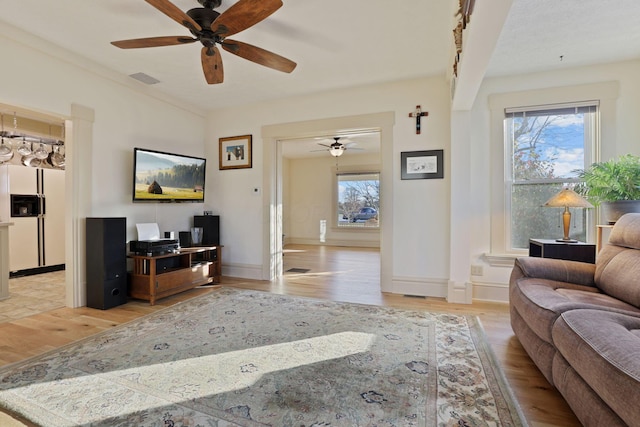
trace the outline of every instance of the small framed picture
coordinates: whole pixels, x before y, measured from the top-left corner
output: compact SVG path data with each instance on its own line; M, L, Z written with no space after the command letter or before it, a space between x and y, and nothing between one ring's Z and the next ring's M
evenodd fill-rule
M443 163L443 150L431 150L425 151L401 152L401 180L416 179L431 179L444 177Z
M244 135L242 136L219 138L219 169L222 170L229 169L252 168L252 135Z

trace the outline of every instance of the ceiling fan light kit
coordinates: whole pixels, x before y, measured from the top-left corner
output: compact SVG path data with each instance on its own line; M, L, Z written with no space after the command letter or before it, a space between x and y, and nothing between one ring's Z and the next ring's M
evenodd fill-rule
M225 38L242 31L258 23L268 17L283 5L282 0L240 0L224 12L220 13L212 9L220 6L222 0L197 0L203 7L190 9L185 13L168 0L144 0L149 4L188 29L194 37L176 36L166 36L123 40L111 42L114 46L124 49L156 47L193 43L198 41L204 46L201 50L201 62L206 81L210 84L222 83L224 79L222 59L217 45L221 46L225 51L263 66L287 73L291 73L295 68L297 64L289 59L255 46L235 40Z
M341 156L344 152L344 150L345 150L343 146L336 146L338 147L332 146L329 150L330 154L335 157L337 157Z
M363 149L351 147L356 143L352 142L344 143L340 142L341 137L333 137L334 141L331 145L320 143L317 144L327 148L322 150L312 150L315 151L325 151L325 150L329 151L330 155L334 157L340 157L347 149L352 150L361 150Z

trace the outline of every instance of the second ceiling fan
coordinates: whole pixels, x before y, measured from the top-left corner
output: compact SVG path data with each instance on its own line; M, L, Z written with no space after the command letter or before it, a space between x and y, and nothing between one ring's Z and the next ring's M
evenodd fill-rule
M282 0L240 0L221 14L213 9L221 5L221 0L197 0L204 7L194 8L184 12L168 0L144 0L154 7L189 30L194 37L182 36L165 36L123 40L111 42L114 46L124 49L155 47L185 44L189 44L198 41L203 45L201 52L201 62L206 81L210 84L222 83L224 79L222 59L217 44L226 51L253 62L276 70L288 73L292 72L297 64L289 59L255 46L235 40L225 38L242 31L258 23L268 17L283 5Z
M354 142L348 142L344 143L340 142L341 137L333 137L334 142L329 145L328 144L318 143L317 144L328 148L320 150L311 150L314 151L328 151L332 156L337 157L341 156L347 149L356 150L363 150L359 148L353 148Z

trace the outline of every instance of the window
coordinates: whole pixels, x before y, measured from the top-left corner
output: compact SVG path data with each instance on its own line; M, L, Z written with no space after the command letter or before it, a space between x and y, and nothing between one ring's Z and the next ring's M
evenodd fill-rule
M565 186L574 186L578 181L576 171L584 168L593 162L593 153L596 145L598 102L586 102L585 103L523 108L505 108L506 178L506 192L508 229L507 243L509 251L528 248L529 238L555 239L563 236L560 209L541 207L545 202ZM570 234L572 238L583 241L587 240L587 209L571 209L572 217Z
M380 181L379 172L360 172L358 173L337 173L337 224L339 228L379 228Z

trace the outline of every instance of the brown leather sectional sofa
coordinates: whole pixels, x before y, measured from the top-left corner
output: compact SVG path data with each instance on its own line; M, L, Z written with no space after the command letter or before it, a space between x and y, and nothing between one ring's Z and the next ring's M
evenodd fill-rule
M549 382L559 390L583 425L589 427L640 426L640 214L628 214L620 218L612 229L608 243L599 253L595 264L544 258L523 257L516 260L510 281L510 307L512 328L529 355Z

